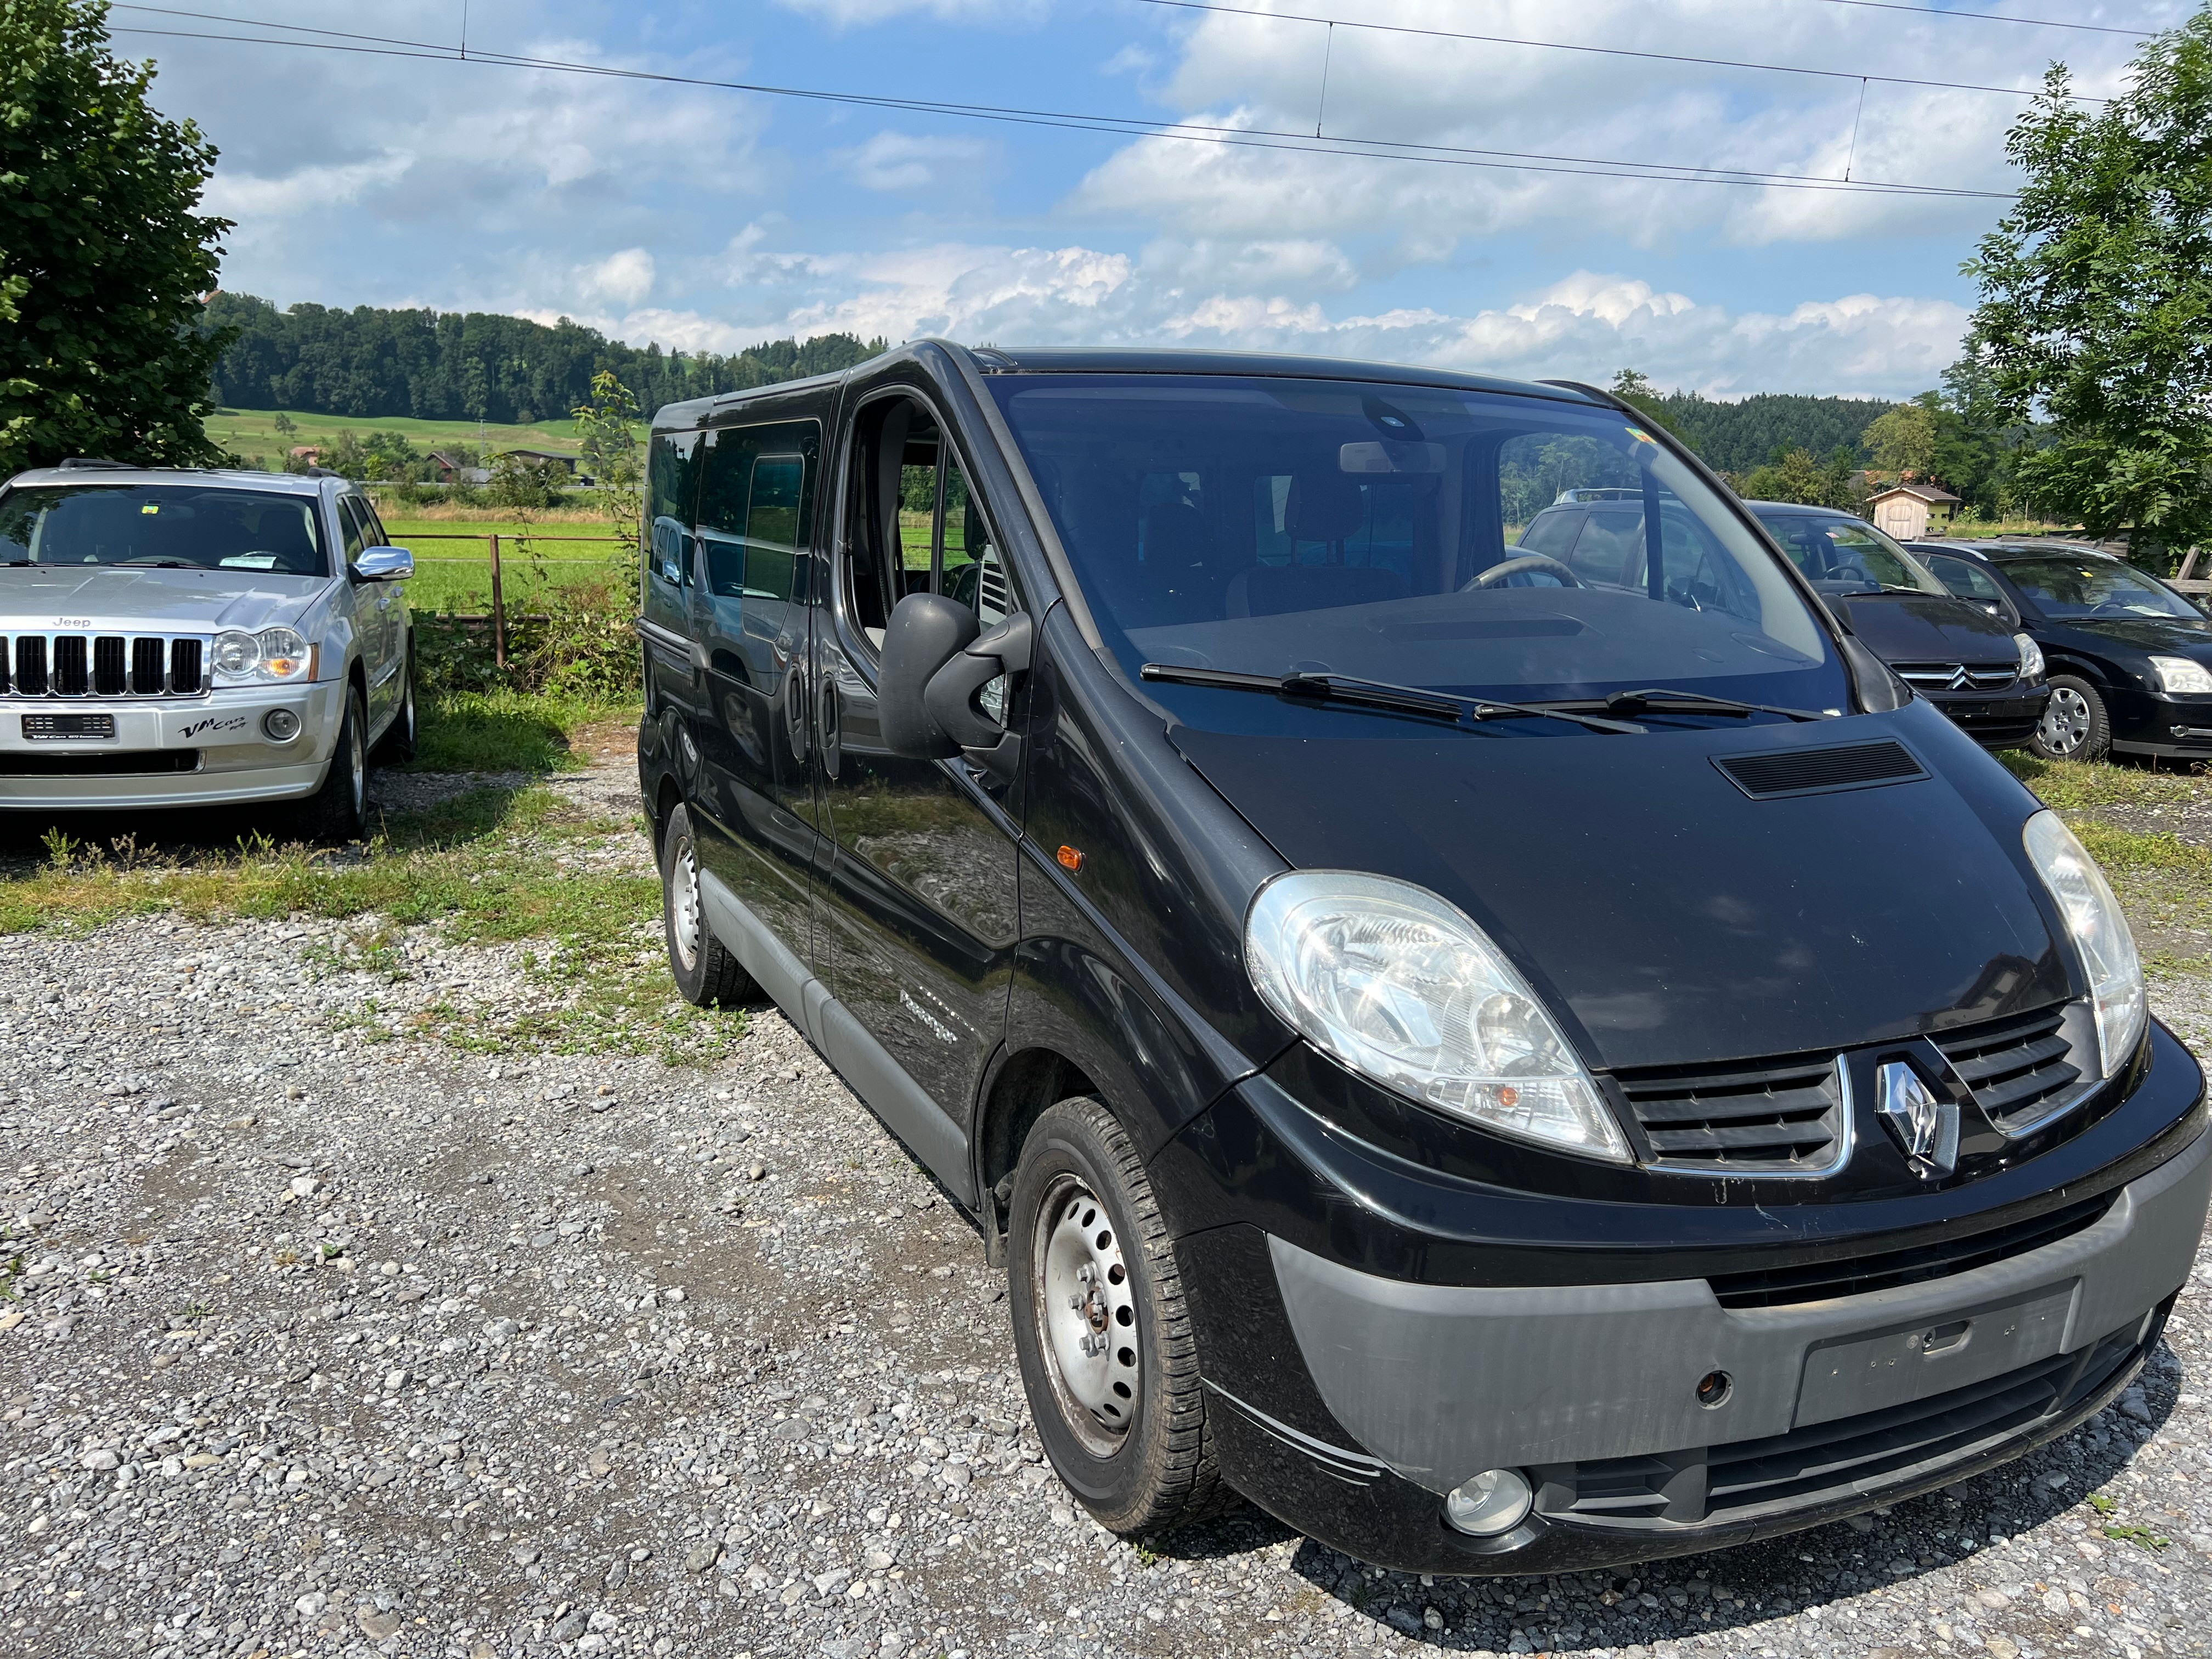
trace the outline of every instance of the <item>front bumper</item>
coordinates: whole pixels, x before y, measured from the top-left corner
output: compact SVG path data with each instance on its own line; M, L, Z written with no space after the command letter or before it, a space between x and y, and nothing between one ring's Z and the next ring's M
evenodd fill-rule
M2212 758L2212 698L2199 696L2177 700L2158 693L2117 692L2107 696L2107 711L2112 723L2112 747L2117 751L2171 757Z
M2149 1079L2182 1121L2157 1141L2165 1156L2099 1194L2103 1212L2048 1243L1925 1280L1789 1305L1725 1304L1709 1279L1680 1271L1638 1282L1416 1284L1348 1264L1361 1222L1349 1208L1297 1243L1264 1221L1212 1228L1178 1242L1183 1283L1192 1288L1222 1466L1239 1489L1290 1524L1356 1557L1410 1571L1514 1574L1574 1570L1704 1550L1808 1527L1968 1477L2067 1431L2110 1401L2139 1369L2193 1263L2212 1188L2212 1135L2202 1132L2201 1074L2162 1031ZM1483 1469L1522 1468L1537 1493L1533 1514L1504 1538L1478 1540L1444 1525L1440 1496ZM1790 1255L1794 1228L1768 1213L1771 1253ZM1698 1383L1718 1372L1728 1379L1718 1404L1698 1404Z
M2050 698L2049 686L2039 684L2031 690L2012 690L1997 696L1959 695L1923 692L1924 697L1984 747L1996 748L2022 744L2033 735L2043 715Z
M203 697L164 700L117 698L0 698L0 810L144 809L243 803L306 796L320 786L342 717L345 682L331 680L296 686L220 689ZM113 719L113 738L42 739L25 736L23 715L106 714ZM301 731L287 743L273 742L263 732L263 716L275 708L289 709L301 720Z

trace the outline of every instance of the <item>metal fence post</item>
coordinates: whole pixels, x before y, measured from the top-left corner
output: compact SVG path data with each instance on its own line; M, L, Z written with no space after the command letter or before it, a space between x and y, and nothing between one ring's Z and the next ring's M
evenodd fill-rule
M503 611L500 536L495 532L489 534L492 620L495 665L503 671L507 665L507 640Z

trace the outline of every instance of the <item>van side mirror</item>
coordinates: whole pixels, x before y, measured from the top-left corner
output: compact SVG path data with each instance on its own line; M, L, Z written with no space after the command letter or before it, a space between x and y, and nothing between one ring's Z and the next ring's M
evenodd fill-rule
M977 707L978 693L995 680L1029 670L1033 629L1026 613L1018 613L984 635L972 610L943 595L908 594L893 609L886 631L878 693L879 730L891 752L912 758L948 759L963 753L1001 777L1011 777L1018 763L1020 738Z

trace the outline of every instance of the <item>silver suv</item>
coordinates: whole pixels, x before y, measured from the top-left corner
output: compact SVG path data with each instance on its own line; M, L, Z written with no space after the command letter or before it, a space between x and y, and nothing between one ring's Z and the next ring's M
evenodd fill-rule
M368 761L411 756L416 733L413 636L404 585L414 570L410 554L392 545L368 497L337 477L129 468L106 462L74 461L18 475L0 487L0 808L57 811L297 800L300 832L316 839L352 839L362 831Z

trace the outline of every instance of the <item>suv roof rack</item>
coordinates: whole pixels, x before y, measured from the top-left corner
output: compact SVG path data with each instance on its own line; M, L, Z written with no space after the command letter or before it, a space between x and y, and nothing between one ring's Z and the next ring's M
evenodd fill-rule
M137 470L133 465L106 458L87 457L68 457L57 463L59 470Z

